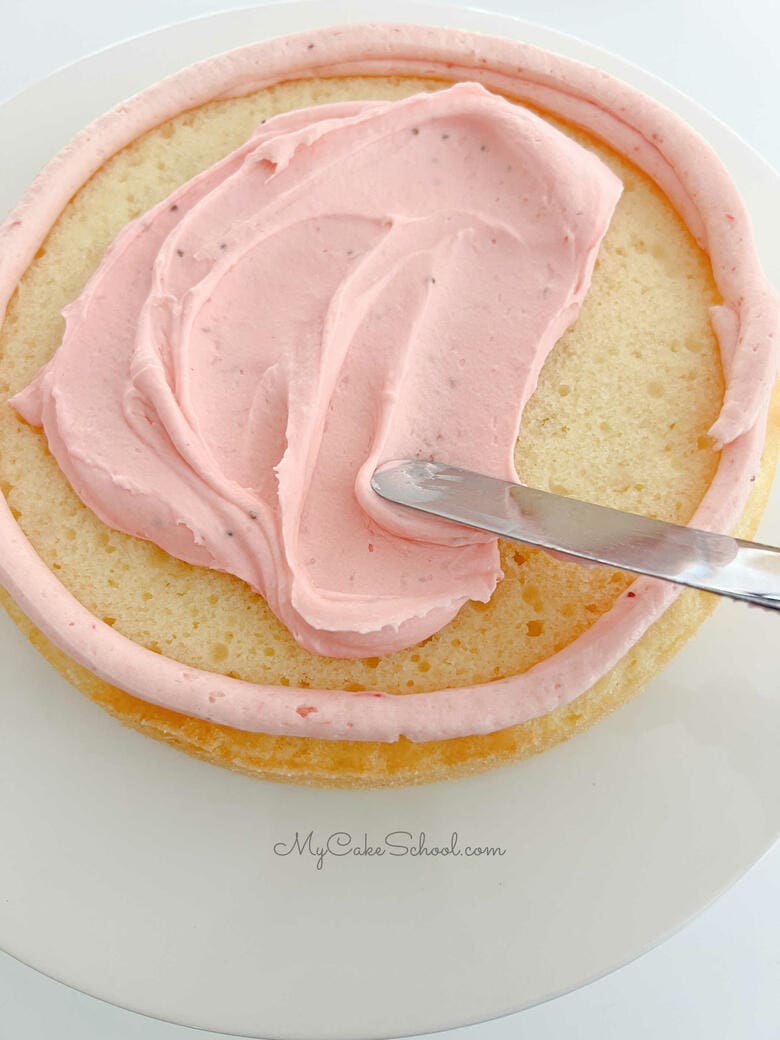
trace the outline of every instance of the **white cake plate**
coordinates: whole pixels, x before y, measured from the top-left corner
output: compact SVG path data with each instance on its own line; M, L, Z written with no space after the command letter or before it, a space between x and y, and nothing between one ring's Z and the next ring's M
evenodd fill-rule
M507 1014L578 987L630 961L684 925L756 861L780 830L780 780L777 616L725 603L644 695L593 729L539 758L478 778L417 789L376 792L309 790L251 781L194 760L121 727L64 682L33 650L3 615L0 621L0 948L58 980L117 1005L174 1022L253 1037L361 1039L434 1031ZM80 127L119 100L188 63L257 39L337 22L392 20L448 25L522 39L605 68L676 110L707 137L728 165L748 201L767 273L780 284L780 249L765 216L776 211L779 177L727 128L681 94L626 62L566 36L499 15L428 3L355 1L277 5L223 13L140 36L68 66L0 107L0 138L7 146L0 193L0 211L10 208L40 166ZM328 856L319 870L314 856L276 855L273 847L313 831L316 845L343 831L360 847L400 829L435 845L493 845L507 850L498 857ZM780 543L780 489L778 485L759 536Z

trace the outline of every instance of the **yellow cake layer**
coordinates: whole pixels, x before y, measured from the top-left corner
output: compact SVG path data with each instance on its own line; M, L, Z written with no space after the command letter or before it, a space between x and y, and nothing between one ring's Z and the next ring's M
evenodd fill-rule
M47 450L44 434L21 423L5 400L24 386L58 346L64 328L60 312L79 292L122 226L239 145L263 117L315 103L362 98L398 98L443 84L402 78L348 78L283 84L243 98L214 102L162 124L113 157L69 203L19 285L0 333L0 485L26 534L40 555L81 603L132 640L186 664L258 683L347 690L382 689L399 695L485 682L523 672L570 643L604 613L633 579L617 571L556 561L538 551L503 544L504 578L489 604L467 604L455 620L423 644L385 657L351 661L318 657L298 646L261 597L238 579L177 561L152 545L109 529L81 504ZM689 520L713 478L719 460L706 433L719 413L724 379L707 308L720 301L708 261L664 196L645 175L604 145L562 126L601 157L621 178L625 189L600 252L593 283L578 319L553 350L525 412L516 453L517 475L529 485L682 523ZM110 688L52 647L11 605L11 614L69 680L123 720L202 757L258 774L302 782L375 784L417 782L484 768L560 741L619 703L649 678L701 621L712 601L704 595L686 593L619 666L591 692L543 719L488 736L422 744L367 744L247 734L174 714ZM773 460L769 449L741 530L753 531L768 490Z

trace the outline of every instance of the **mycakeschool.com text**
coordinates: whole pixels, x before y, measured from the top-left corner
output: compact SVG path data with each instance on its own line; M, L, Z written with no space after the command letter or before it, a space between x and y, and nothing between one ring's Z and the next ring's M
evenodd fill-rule
M360 857L368 860L391 857L400 859L470 857L503 857L507 850L501 846L464 842L455 830L445 840L435 840L423 831L415 833L403 830L396 830L380 836L372 837L366 831L356 836L344 830L321 835L312 831L296 831L292 837L274 842L273 851L276 856L308 859L321 871L327 860L349 857Z

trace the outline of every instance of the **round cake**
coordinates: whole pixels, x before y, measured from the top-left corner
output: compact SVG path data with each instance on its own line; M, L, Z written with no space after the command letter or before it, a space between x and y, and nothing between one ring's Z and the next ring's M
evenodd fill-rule
M456 83L476 84L537 116L604 164L623 185L576 319L552 346L524 409L514 456L517 477L531 486L659 518L752 536L767 498L780 438L777 394L777 301L761 275L742 204L718 160L689 128L648 99L597 71L517 43L421 27L357 26L253 45L186 70L143 93L89 127L45 169L4 227L0 299L9 301L0 336L0 486L4 494L0 564L3 604L28 637L68 680L123 722L198 757L263 778L342 787L419 783L478 772L543 750L578 732L637 693L714 607L715 598L601 567L584 567L517 544L500 544L500 579L487 602L471 599L423 638L389 652L318 653L317 631L298 639L249 580L177 556L98 518L78 480L66 477L44 432L11 406L63 343L62 310L78 299L119 233L157 208L178 210L181 188L278 123L275 117L324 105L360 106L442 94Z

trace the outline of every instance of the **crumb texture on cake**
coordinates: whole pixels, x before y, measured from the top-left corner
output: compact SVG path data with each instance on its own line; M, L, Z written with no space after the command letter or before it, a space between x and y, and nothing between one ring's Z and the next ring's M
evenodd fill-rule
M76 598L98 617L138 643L187 665L258 683L293 687L414 693L485 682L523 672L572 642L611 607L633 578L608 568L583 568L513 544L500 547L505 576L489 604L469 603L447 627L418 646L383 657L351 661L317 657L298 646L260 597L235 577L181 563L152 545L111 530L82 505L48 452L43 434L24 425L6 403L56 350L64 326L59 311L78 294L118 230L176 187L238 146L262 118L305 105L352 98L398 98L443 86L439 82L386 77L290 82L243 97L214 102L165 122L110 159L69 203L19 285L0 333L0 487L34 548ZM517 476L531 486L677 522L688 522L714 477L719 457L706 433L719 414L724 388L718 345L709 321L709 308L720 301L707 258L662 193L636 167L587 135L556 122L602 158L624 182L624 192L600 252L591 288L575 325L561 338L544 366L536 392L526 407L516 453ZM262 776L335 783L407 782L481 767L553 744L617 704L649 677L705 614L710 598L685 594L594 690L549 716L497 734L428 744L356 744L240 733L153 707L100 682L46 642L13 606L8 609L67 677L123 720L194 753ZM754 529L768 478L757 483L745 529Z

